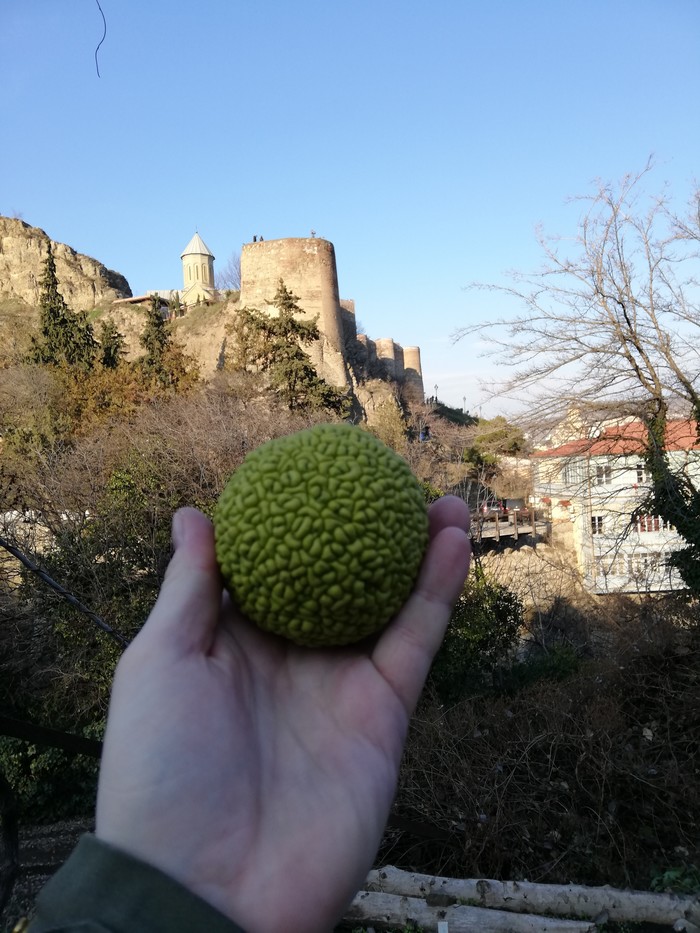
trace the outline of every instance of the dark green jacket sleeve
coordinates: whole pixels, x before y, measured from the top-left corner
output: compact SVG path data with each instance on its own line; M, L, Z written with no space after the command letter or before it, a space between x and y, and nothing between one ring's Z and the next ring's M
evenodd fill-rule
M99 841L91 834L82 837L69 859L49 881L39 895L35 917L29 927L29 933L203 933L244 933L239 927L206 902L157 869Z

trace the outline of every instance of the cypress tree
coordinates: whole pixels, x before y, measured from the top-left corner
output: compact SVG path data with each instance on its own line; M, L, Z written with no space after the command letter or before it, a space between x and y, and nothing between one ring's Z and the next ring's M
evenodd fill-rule
M168 384L167 369L165 364L166 354L170 344L171 335L168 323L162 316L159 295L153 295L147 311L146 323L140 337L140 342L146 353L142 359L141 364L147 374L162 384Z
M114 321L108 319L101 322L101 328L99 340L100 344L100 361L103 367L110 369L116 369L125 353L125 341L124 337L118 330Z
M321 339L316 321L299 320L302 310L298 304L298 297L292 293L280 278L277 291L272 302L279 312L275 317L254 309L241 309L231 330L235 340L234 356L236 368L251 369L266 373L271 387L291 410L307 408L323 408L343 412L347 404L347 397L343 392L331 386L319 377L303 347Z
M75 367L88 371L93 366L97 344L94 338L92 327L85 312L74 313L69 308L59 290L56 266L51 244L49 240L44 273L41 280L40 307L40 335L32 339L32 348L29 355L33 362L49 365Z
M154 295L151 300L144 329L140 337L140 343L146 352L139 362L146 379L162 389L182 391L197 381L198 373L195 361L187 355L173 337L171 323L164 318L161 309L161 300L158 295Z

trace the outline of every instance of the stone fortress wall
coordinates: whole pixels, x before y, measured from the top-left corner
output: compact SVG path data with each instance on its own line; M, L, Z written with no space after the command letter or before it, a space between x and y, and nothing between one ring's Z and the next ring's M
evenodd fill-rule
M424 397L419 347L403 347L390 338L374 340L357 332L354 300L340 300L334 245L313 235L305 238L288 238L243 244L241 252L241 292L239 302L228 302L219 318L208 318L203 330L191 327L186 339L206 374L214 373L225 345L227 319L239 307L252 307L275 314L272 302L281 278L297 299L306 317L317 318L321 339L306 349L319 374L332 385L352 388L362 404L380 396L363 390L363 384L372 380L402 381L411 398L422 402ZM109 314L126 337L128 349L138 356L141 318L135 311L139 305L149 305L153 292L133 297L126 278L63 244L51 240L62 294L73 310L91 310L101 304L110 306ZM19 300L32 307L38 304L49 239L45 232L18 219L0 216L0 301ZM178 293L188 311L187 317L196 315L194 295L206 306L218 297L213 284L213 256L197 233L182 253L183 287ZM176 294L173 290L158 292L164 303Z
M350 385L344 350L344 338L338 287L335 251L332 243L315 238L287 238L243 244L241 252L241 284L240 305L275 314L272 302L281 278L288 290L299 298L299 304L306 319L317 319L321 338L316 346L305 348L315 365L326 380L337 386Z
M241 251L241 285L240 306L256 308L273 313L272 301L281 278L286 286L298 299L305 316L310 319L317 317L321 339L318 347L307 348L314 364L326 381L338 386L355 384L369 376L405 382L415 397L424 398L420 353L419 347L403 347L390 338L372 340L366 335L357 333L354 300L340 300L334 245L329 241L312 236L305 238L290 238L258 241L244 244Z

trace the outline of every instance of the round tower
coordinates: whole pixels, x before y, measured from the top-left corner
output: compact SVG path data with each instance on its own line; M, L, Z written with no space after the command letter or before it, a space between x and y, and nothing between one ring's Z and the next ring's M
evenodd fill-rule
M299 304L306 319L316 318L322 337L319 361L323 368L324 378L337 385L347 384L347 377L345 368L343 330L334 245L326 239L312 238L288 238L244 243L241 252L241 289L240 302L242 307L253 307L273 313L271 304L281 279L289 290L299 298ZM310 346L307 351L314 358L317 351Z
M380 360L385 372L389 378L396 379L396 369L395 344L392 338L379 338L375 340L377 358Z
M412 387L413 391L422 403L424 399L424 392L421 363L420 348L416 346L411 347L406 347L403 349L404 363L404 373L406 384Z
M241 253L241 305L262 309L271 303L281 278L288 289L298 296L305 318L318 317L318 326L325 338L335 350L341 351L343 346L341 313L334 246L329 241L313 237L309 238L288 238L247 243L243 245Z

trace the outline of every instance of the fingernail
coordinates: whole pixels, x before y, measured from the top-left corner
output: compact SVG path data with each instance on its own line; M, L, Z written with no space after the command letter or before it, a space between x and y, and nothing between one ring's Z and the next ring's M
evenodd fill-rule
M173 546L173 550L176 550L184 542L185 532L185 522L184 517L181 511L175 511L172 521L172 531L171 533Z

